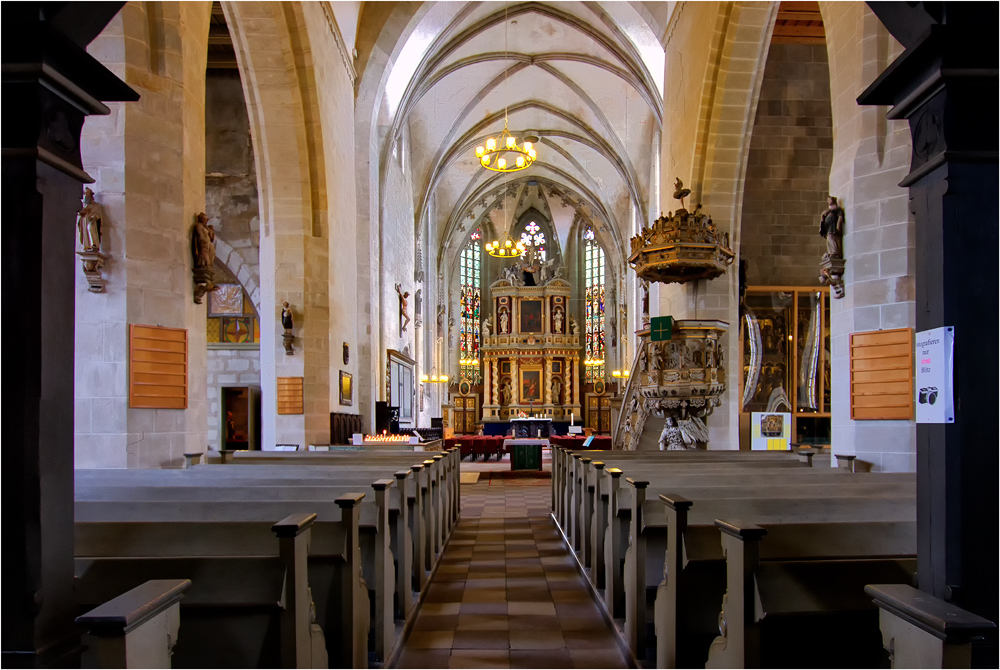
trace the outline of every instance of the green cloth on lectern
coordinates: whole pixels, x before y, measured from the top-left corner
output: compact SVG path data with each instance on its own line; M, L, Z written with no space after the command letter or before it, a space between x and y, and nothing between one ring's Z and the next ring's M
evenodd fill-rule
M650 341L661 341L671 339L672 333L672 316L666 316L664 317L654 317L651 319L650 332Z

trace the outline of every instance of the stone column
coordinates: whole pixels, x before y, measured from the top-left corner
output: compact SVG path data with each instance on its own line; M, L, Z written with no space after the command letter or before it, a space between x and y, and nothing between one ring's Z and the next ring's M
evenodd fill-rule
M512 395L511 404L516 405L520 404L519 393L520 390L518 376L518 364L519 360L516 356L511 358L511 379Z
M501 405L501 400L499 390L499 362L497 358L493 358L491 363L492 369L492 397L496 405Z
M483 384L484 394L484 400L483 404L484 406L491 404L491 370L489 362L485 357L484 359L483 364L484 372L484 380ZM485 418L485 409L483 415Z
M6 556L5 571L3 661L23 667L79 666L82 649L74 618L78 614L74 596L74 483L74 278L82 271L74 252L75 214L79 208L84 184L94 181L83 169L80 153L80 131L86 116L110 111L101 101L137 99L136 93L83 51L86 46L120 9L121 3L50 6L42 13L38 3L20 3L4 9L3 93L5 110L2 165L2 195L7 208L3 258L3 315L10 326L4 340L8 352L3 369L7 423L3 441L8 455L2 475L2 505Z
M916 217L916 331L948 326L955 328L953 373L955 414L953 424L917 424L917 555L919 589L996 622L998 577L995 552L984 544L984 530L995 527L997 510L981 501L996 499L998 458L994 425L983 417L995 416L998 392L992 373L998 366L997 348L984 343L993 336L997 317L996 252L998 240L998 172L996 116L981 100L982 90L996 90L998 56L987 40L997 20L996 6L987 11L977 5L949 4L947 12L937 13L922 5L917 6L871 3L871 9L906 49L857 100L863 105L893 105L886 118L908 120L912 137L911 171L900 184L909 188L910 206ZM972 667L997 664L996 636L973 653Z
M545 363L543 384L545 384L545 391L544 400L545 404L550 405L552 404L551 384L552 380L552 356L545 356Z

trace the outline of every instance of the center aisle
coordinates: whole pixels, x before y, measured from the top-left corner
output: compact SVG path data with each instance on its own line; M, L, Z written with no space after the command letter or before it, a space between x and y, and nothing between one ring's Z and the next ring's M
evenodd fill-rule
M461 486L461 519L448 544L415 624L395 667L404 668L625 668L629 667L560 536L550 515L551 463L546 452L543 473L510 472L509 456L500 462L462 463L462 473L479 472L479 481Z

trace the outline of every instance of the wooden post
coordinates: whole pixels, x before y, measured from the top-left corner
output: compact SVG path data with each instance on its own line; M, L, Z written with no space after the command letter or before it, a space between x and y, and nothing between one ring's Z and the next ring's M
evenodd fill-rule
M658 496L666 507L667 519L667 545L664 568L664 580L659 584L654 612L654 627L657 640L656 649L656 668L678 668L678 628L679 624L677 606L683 594L684 582L682 575L685 563L684 552L684 540L687 529L688 514L693 502L674 494Z
M332 662L355 668L367 667L367 631L370 614L364 603L367 599L361 597L361 557L359 531L360 503L365 493L350 493L336 499L335 503L341 508L341 521L346 530L345 565L341 568L340 579L341 607L340 618L340 649L341 657Z
M185 590L192 585L189 579L175 580L151 580L105 603L76 619L76 623L87 629L97 640L98 668L171 668L172 647L176 644L179 628L179 603Z
M200 463L204 452L192 452L190 453L184 453L183 455L185 460L184 461L183 469L188 469Z
M393 483L393 479L380 479L373 483L378 517L376 523L375 566L375 650L378 660L384 660L394 641L395 633L393 610L394 578L393 580L393 558L390 548L387 490Z
M642 515L646 492L649 482L626 478L627 482L633 487L628 556L626 562L625 596L626 610L625 633L634 656L641 661L645 656L646 608L645 584L646 580L646 558L645 537L642 532L643 522Z
M308 581L308 554L311 535L311 527L318 515L302 513L289 516L273 525L271 529L279 539L279 559L285 570L283 594L284 605L281 615L280 635L281 643L280 657L283 668L308 668L315 667L312 663L310 632L310 610L311 600Z
M624 592L620 564L621 528L617 518L617 512L621 472L619 468L610 468L605 471L611 478L609 490L608 509L608 526L605 550L606 571L605 584L605 599L607 607L612 616L621 616L624 612Z
M407 480L411 471L404 470L394 473L397 488L399 512L396 519L396 527L394 535L395 543L393 550L396 557L397 565L396 569L397 617L405 620L413 605L413 589L412 584L413 562L413 548L409 525L410 512L407 491Z
M593 509L593 490L590 484L590 472L592 459L588 457L580 458L581 467L580 498L580 521L579 525L580 535L579 543L581 563L585 568L589 568L591 564L590 547L591 514Z
M595 469L591 539L592 564L590 574L595 587L599 589L604 588L605 578L605 567L604 544L607 525L607 509L601 494L603 483L605 463L597 461L592 464Z
M759 541L768 533L764 528L736 521L715 520L715 525L721 532L722 547L726 557L727 589L720 618L720 635L711 644L706 668L760 668L760 630L756 615L757 594L754 573L759 564Z
M422 473L425 467L422 463L410 467L414 474L415 496L415 504L412 514L413 522L412 526L413 540L413 562L414 572L413 589L423 592L427 579L427 541L428 535L426 522L425 501L423 490L423 484L425 477Z

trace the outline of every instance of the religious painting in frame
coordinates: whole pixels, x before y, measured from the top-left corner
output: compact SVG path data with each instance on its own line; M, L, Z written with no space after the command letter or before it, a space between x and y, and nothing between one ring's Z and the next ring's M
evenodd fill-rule
M208 316L244 315L243 292L242 286L238 284L217 284L215 290L209 293L209 305Z
M340 405L349 406L353 404L353 397L352 374L340 370L339 399Z
M520 333L538 333L542 332L542 300L521 300L519 305L520 329Z
M541 369L520 369L520 403L535 402L541 402L542 398L542 373Z

